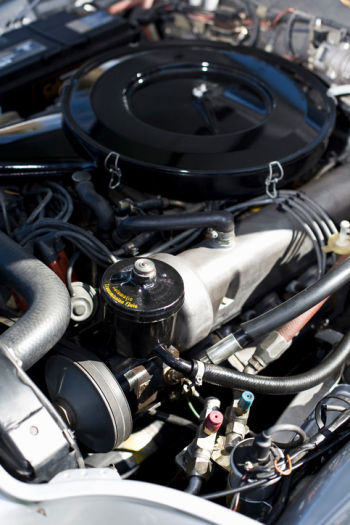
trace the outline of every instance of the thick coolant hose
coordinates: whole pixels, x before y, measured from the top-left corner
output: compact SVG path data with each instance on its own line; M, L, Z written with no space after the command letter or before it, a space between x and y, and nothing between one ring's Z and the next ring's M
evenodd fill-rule
M129 217L122 221L117 228L116 233L121 242L125 242L129 240L132 234L147 231L161 231L182 230L198 228L212 228L220 232L230 232L234 230L234 223L231 213L224 211L216 211L214 212L186 213L167 215L146 215Z
M321 383L338 371L350 359L350 329L345 335L338 347L320 364L310 371L295 376L285 377L254 376L208 363L204 363L204 371L202 380L204 382L231 389L246 390L256 393L286 395L295 394L311 388ZM195 362L190 362L180 358L167 360L167 352L171 355L169 351L164 352L164 346L160 352L159 350L162 345L158 345L155 352L167 365L179 371L188 377L193 377L193 371ZM185 370L190 371L185 374Z
M70 299L66 288L60 279L47 266L31 255L4 233L0 231L0 281L17 293L25 300L29 307L27 312L12 326L5 331L0 337L0 343L13 351L18 359L22 361L24 369L27 369L40 359L64 334L70 321Z
M219 366L206 363L203 377L203 381L212 384L233 389L249 390L255 393L286 395L295 394L309 389L315 387L340 370L343 365L350 358L350 331L348 331L335 351L330 355L319 365L310 371L298 375L287 377L279 377L253 376Z
M93 184L90 179L91 175L86 172L76 172L72 177L75 182L75 187L80 199L87 207L91 209L95 216L98 230L108 233L112 230L115 225L114 215L110 204L104 197L97 193Z
M283 326L320 303L345 285L350 282L350 259L347 259L338 266L324 276L315 283L282 304L263 314L247 322L243 323L238 331L233 334L242 348L251 342Z

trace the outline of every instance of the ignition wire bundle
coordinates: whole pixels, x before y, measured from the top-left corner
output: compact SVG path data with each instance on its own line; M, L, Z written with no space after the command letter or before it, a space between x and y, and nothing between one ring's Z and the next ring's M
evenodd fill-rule
M118 260L105 245L90 233L79 227L61 220L42 219L37 221L31 225L16 232L15 237L17 241L21 246L25 246L29 241L36 239L42 235L55 231L56 237L64 237L69 240L79 249L98 264L102 266L108 266Z
M25 223L25 226L32 224L36 218L44 219L49 207L52 214L53 212L55 216L49 215L49 217L66 222L70 219L73 211L73 201L67 190L60 185L49 180L46 184L49 187L40 187L33 190L28 189L27 184L23 189L23 195L26 196L34 195L40 198L44 193L44 197L30 215Z
M275 203L279 204L279 209L289 214L299 223L310 238L313 245L317 261L318 271L317 279L324 275L326 268L326 254L321 250L327 243L328 238L333 234L339 233L334 223L319 204L305 194L301 192L290 190L279 190L275 199L267 195L262 197L258 197L242 203L236 204L226 209L235 215L244 210L250 207L258 206Z

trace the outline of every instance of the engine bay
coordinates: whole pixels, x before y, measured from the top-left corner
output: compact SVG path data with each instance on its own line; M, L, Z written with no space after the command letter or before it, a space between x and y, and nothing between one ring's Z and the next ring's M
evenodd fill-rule
M350 257L349 107L350 103L350 4L345 0L332 7L327 2L259 3L252 0L205 0L173 1L130 0L63 3L46 0L20 3L16 1L0 5L0 48L0 329L0 516L14 523L38 523L46 515L50 524L87 522L158 523L257 523L297 525L346 523L350 512L347 484L350 455Z

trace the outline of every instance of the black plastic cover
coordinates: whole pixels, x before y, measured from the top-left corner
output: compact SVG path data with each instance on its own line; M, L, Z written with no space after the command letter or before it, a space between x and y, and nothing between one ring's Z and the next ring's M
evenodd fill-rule
M142 283L135 281L133 274L134 263L139 258L129 258L118 262L110 266L104 274L101 285L101 290L102 296L106 303L114 309L116 314L124 319L142 323L157 321L170 317L179 311L184 301L184 286L183 281L180 275L176 270L166 263L156 260L152 260L156 268L156 276L153 281Z
M122 170L124 183L152 193L191 200L208 199L261 193L264 189L270 161L280 161L284 170L284 183L299 177L315 163L324 151L335 120L334 101L326 95L326 87L314 76L300 67L279 57L252 48L235 48L221 43L195 42L168 42L122 49L90 63L78 72L64 91L63 106L64 123L69 134L103 166L108 154L114 152L120 155L118 165ZM108 166L112 167L117 156L109 155Z
M179 273L169 265L157 260L153 260L157 274L154 279L141 281L134 275L133 268L137 258L131 258L115 263L105 271L101 284L101 294L105 304L104 309L104 324L107 342L117 353L126 357L144 359L151 355L158 343L169 345L173 342L176 316L184 301L184 286L183 281Z

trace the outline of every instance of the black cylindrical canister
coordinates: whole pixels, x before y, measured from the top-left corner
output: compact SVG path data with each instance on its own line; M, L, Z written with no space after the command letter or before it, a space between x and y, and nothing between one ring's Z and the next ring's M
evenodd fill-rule
M149 356L157 344L161 343L170 346L173 340L176 316L184 301L184 285L180 274L169 265L161 261L144 258L130 258L116 263L109 267L104 274L101 285L101 293L104 303L104 315L105 331L108 343L118 354L128 357L143 359Z

